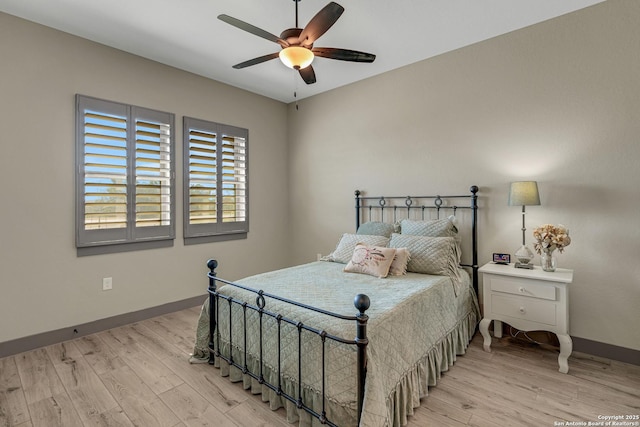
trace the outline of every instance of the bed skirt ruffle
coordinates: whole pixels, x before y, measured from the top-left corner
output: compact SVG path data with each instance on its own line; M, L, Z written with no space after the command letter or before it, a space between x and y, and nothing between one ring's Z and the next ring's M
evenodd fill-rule
M469 344L475 333L479 320L476 312L472 311L453 328L440 342L435 344L403 377L392 392L388 396L386 401L387 409L387 418L385 427L399 427L408 424L408 416L414 415L414 409L420 406L420 400L428 395L428 388L435 386L443 373L449 370L456 360L457 356L464 355Z
M228 377L231 382L242 382L244 390L250 390L252 394L256 395L260 394L263 402L268 402L271 410L275 410L284 407L286 411L286 418L289 423L298 423L298 427L314 427L323 425L315 418L302 409L298 409L296 404L286 399L270 388L247 374L243 374L241 370L220 358L216 358L214 366L220 369L221 376ZM356 427L357 421L355 391L353 401L347 404L343 402L338 402L327 397L325 407L326 417L341 427ZM322 411L323 405L321 393L309 387L302 387L302 401L319 415ZM298 382L288 377L282 377L281 382L282 391L291 396L298 396ZM262 372L265 381L275 385L279 384L277 370L263 363ZM248 354L247 359L247 368L252 372L260 372L260 362ZM228 354L228 345L222 344L221 349L222 354ZM240 360L240 350L236 348L233 353L237 356L236 360Z
M398 427L406 425L409 417L420 404L421 399L428 395L428 388L435 386L443 373L449 370L456 360L457 356L464 355L469 344L474 335L479 321L477 312L472 310L466 317L460 320L456 326L427 352L401 379L386 399L387 413L384 427ZM220 358L216 358L215 365L219 369L222 376L228 376L232 382L242 382L244 389L249 390L254 394L261 394L263 402L269 402L270 408L274 410L285 407L287 420L290 424L297 422L299 427L313 427L321 425L319 421L269 388ZM329 401L326 406L327 418L343 427L354 427L356 423L356 401L351 406ZM322 410L322 396L314 390L303 388L304 401L319 414ZM290 380L282 382L283 390L293 396L297 396L297 384ZM277 384L277 374L267 367L263 366L263 373L266 380L273 384ZM257 362L255 367L249 366L250 368L259 369ZM198 360L203 362L203 353Z

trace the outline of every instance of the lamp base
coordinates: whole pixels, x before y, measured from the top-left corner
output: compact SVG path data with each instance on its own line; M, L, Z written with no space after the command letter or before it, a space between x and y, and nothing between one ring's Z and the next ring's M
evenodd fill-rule
M514 264L515 269L516 268L529 269L533 269L533 264L527 263L525 263L527 264L518 262Z
M530 267L524 267L527 265L531 265L530 262L534 258L534 254L532 250L524 243L514 254L517 260L517 264L524 266L518 268L532 268Z

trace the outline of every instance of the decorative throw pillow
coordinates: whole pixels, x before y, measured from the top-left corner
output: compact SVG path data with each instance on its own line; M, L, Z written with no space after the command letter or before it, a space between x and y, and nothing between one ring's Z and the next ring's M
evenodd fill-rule
M388 237L372 235L360 235L344 233L341 239L333 252L322 259L326 261L336 262L346 264L351 260L355 248L358 243L362 243L373 246L379 246L384 247L388 246L389 241Z
M395 258L396 249L376 246L370 246L362 243L358 243L355 248L351 259L344 269L345 272L360 273L366 274L380 278L387 277L391 264Z
M360 225L356 233L356 234L361 235L373 235L384 236L390 238L392 233L397 231L394 224L374 221L370 221L364 223Z
M458 249L455 238L451 237L442 237L416 236L401 234L393 234L389 246L393 248L407 248L411 255L410 259L407 265L407 271L428 274L458 277L458 262L459 258Z
M396 251L395 256L389 270L389 275L402 275L406 274L408 261L410 260L410 251L406 248L397 248Z
M458 231L453 220L456 217L450 216L449 218L433 220L423 220L425 221L405 219L401 221L401 233L408 235L428 236L435 237L452 237L456 235Z

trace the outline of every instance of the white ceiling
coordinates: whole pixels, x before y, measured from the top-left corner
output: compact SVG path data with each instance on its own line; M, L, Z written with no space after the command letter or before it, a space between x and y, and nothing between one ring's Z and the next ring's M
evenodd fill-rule
M0 0L1 11L150 59L284 102L293 102L295 90L299 99L326 91L567 13L598 3L602 0L337 0L346 9L339 20L314 45L318 47L335 47L374 53L377 57L374 63L353 63L320 58L314 60L317 83L307 86L295 71L288 69L277 59L240 70L233 69L232 65L252 58L279 51L279 45L240 30L217 19L218 14L227 14L279 36L283 29L295 27L295 3L290 0ZM302 0L299 4L299 23L301 28L330 0Z

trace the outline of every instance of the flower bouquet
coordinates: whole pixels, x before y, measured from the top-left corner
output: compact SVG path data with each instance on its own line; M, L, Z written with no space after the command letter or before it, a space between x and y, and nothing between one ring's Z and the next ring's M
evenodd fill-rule
M561 225L555 226L551 224L545 224L533 230L533 236L536 241L534 247L537 253L541 255L541 261L543 270L548 271L555 271L555 258L553 253L556 249L561 253L563 252L564 248L570 244L571 240L568 229Z

